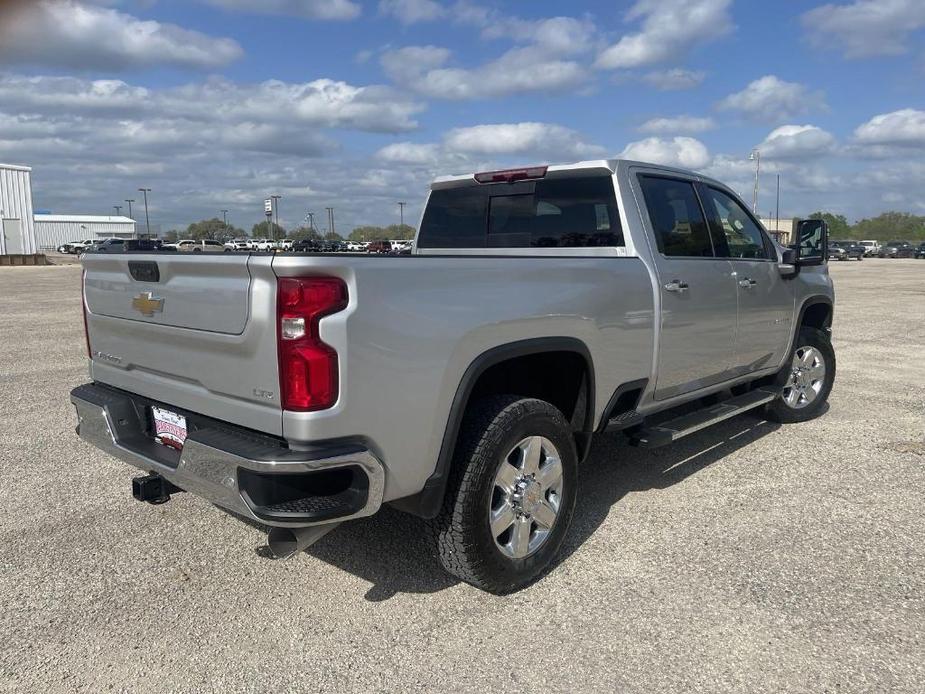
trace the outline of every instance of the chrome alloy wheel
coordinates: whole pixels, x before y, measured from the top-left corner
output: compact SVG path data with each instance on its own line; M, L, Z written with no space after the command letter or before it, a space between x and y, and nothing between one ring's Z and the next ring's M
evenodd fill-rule
M498 549L509 558L521 559L535 552L546 542L558 517L563 491L563 470L559 452L549 439L539 436L531 436L518 443L501 462L495 477L489 509L490 532Z
M811 346L802 346L795 351L792 363L791 374L782 392L782 397L788 406L795 409L801 409L808 406L816 400L823 387L826 373L826 367L823 355L819 350Z

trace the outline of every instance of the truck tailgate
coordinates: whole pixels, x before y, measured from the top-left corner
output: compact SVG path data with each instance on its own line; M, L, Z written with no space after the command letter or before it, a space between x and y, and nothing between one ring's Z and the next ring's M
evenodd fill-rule
M90 254L83 257L85 303L91 354L91 375L96 380L170 405L273 434L281 434L275 320L275 279L268 257L233 254L219 255L185 254Z

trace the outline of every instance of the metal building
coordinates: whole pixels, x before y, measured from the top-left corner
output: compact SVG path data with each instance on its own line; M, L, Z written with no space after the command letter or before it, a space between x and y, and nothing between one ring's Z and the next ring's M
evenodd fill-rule
M0 164L0 255L35 254L37 250L34 230L31 179L31 167Z
M35 235L39 250L52 250L67 242L90 240L94 241L107 238L134 238L136 231L134 219L122 216L58 215L48 214L34 214Z

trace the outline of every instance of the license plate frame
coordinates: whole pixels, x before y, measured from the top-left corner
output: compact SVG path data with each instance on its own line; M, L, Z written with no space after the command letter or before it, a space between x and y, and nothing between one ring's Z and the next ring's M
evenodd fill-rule
M181 451L188 435L187 421L185 416L168 409L152 405L150 409L154 425L154 440L161 444Z

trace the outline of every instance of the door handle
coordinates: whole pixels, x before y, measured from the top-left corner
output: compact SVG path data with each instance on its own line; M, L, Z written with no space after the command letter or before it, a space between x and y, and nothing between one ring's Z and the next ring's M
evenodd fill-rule
M756 281L748 278L743 279L738 281L738 285L743 288L750 289L758 283Z
M683 293L689 289L689 285L685 282L676 279L671 281L664 285L665 290L671 292L676 292Z

